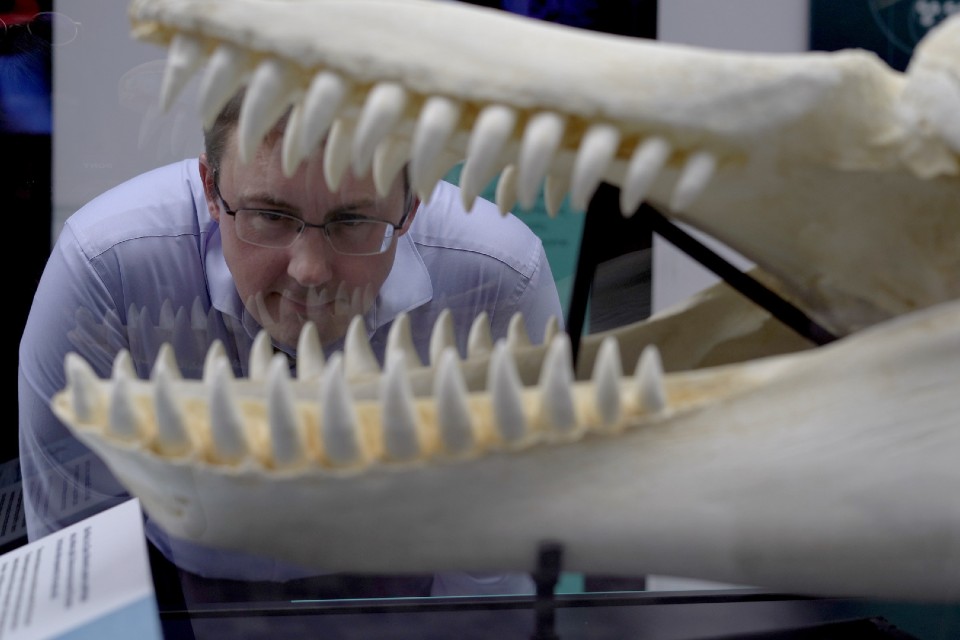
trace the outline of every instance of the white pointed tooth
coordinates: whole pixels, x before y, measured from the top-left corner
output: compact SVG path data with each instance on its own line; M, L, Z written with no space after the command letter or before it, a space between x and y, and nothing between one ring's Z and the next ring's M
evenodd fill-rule
M128 338L128 349L133 353L143 354L147 351L142 341L141 329L141 314L135 305L131 304L128 308L126 316L126 334Z
M357 122L355 135L353 141L353 171L355 176L362 177L367 174L376 148L401 120L408 101L408 93L402 85L392 82L383 82L374 86L368 94Z
M516 204L517 198L517 177L518 173L515 165L511 164L504 168L497 183L495 194L495 198L500 214L504 216L511 212Z
M163 122L163 113L160 105L149 105L143 113L138 129L137 142L137 149L143 149L150 143L162 128Z
M385 369L393 360L402 359L408 368L422 367L422 365L413 340L411 322L409 317L405 312L401 312L394 320L389 330L385 352Z
M74 414L79 422L86 423L96 420L101 407L102 399L98 377L90 365L80 356L74 352L69 352L65 357L65 372L71 397Z
M265 299L262 291L259 291L249 298L248 301L252 300L252 304L256 307L261 326L270 326L275 325L277 321L273 317L266 305Z
M360 315L364 313L365 309L363 305L365 297L364 293L365 289L360 287L355 287L350 294L350 310L353 315Z
M128 377L123 375L112 380L109 402L108 425L108 434L126 440L138 440L141 434L138 410L130 388L131 382Z
M135 304L131 303L128 307L127 314L127 326L129 332L135 331L139 322L140 312Z
M290 96L297 84L295 69L284 61L277 59L268 59L261 62L253 74L247 87L240 113L237 128L237 137L239 156L243 164L250 161L264 137L285 112L290 103Z
M177 363L173 347L168 343L164 343L159 348L150 376L150 380L155 380L161 371L166 372L171 378L176 379L183 378Z
M112 353L127 346L123 337L124 326L118 311L113 309L109 309L104 313L103 322L103 329L106 335L106 343Z
M358 433L358 421L350 392L343 374L343 359L341 353L337 352L332 355L325 368L320 385L321 420L320 430L326 458L335 465L345 465L361 461L362 451Z
M567 334L559 333L551 340L541 368L539 381L540 391L540 414L548 428L562 434L569 434L577 428L577 418L573 395L574 374L570 339Z
M209 401L212 456L218 461L234 465L247 457L249 449L244 432L242 414L234 401L233 392L233 373L226 359L216 359L209 374L210 396ZM205 371L205 381L209 377Z
M347 380L353 380L380 374L380 366L370 344L363 317L357 314L350 322L346 335L343 352L344 356L344 370Z
M353 136L353 122L342 119L336 119L331 125L324 150L323 159L324 176L328 187L331 192L338 191L344 174L350 163L351 145L351 140Z
M562 141L566 125L566 118L554 112L541 112L530 118L524 131L518 156L518 195L521 206L528 209L534 206L541 184Z
M707 187L712 179L716 170L716 157L711 153L704 151L700 151L691 155L684 167L676 185L670 203L671 210L680 213L685 212L699 197Z
M620 387L623 376L618 339L612 336L608 336L601 342L594 368L592 378L596 414L600 422L601 429L615 426L620 420L622 412Z
M671 145L664 139L659 137L651 137L638 146L635 150L628 165L620 192L620 204L623 215L629 217L633 215L647 195L651 186L663 168L672 151Z
M663 410L667 404L662 361L658 348L652 344L646 346L641 353L634 376L634 397L637 409L649 413L658 413Z
M175 321L175 311L172 302L169 298L165 298L161 306L158 319L158 328L167 331L172 331Z
M323 71L314 77L303 98L303 124L300 142L302 155L309 155L320 142L330 128L350 89L350 84L337 73L330 71Z
M570 193L572 208L576 210L586 210L593 195L601 182L605 172L615 157L620 143L621 136L618 128L606 123L599 123L591 126L584 135L576 156L572 173L572 185Z
M224 344L220 339L215 339L206 352L204 360L202 378L205 382L209 382L219 364L224 361L232 376L232 370L230 367Z
M441 163L444 148L456 129L462 113L462 105L458 102L442 96L433 96L426 101L421 111L413 134L410 167L411 183L418 194L430 194L442 176L446 167Z
M131 354L129 350L124 348L119 351L114 359L112 369L111 377L115 378L122 375L132 378L136 378L137 376Z
M178 32L173 38L170 44L164 75L162 79L160 97L160 105L161 111L167 111L173 102L186 85L195 72L200 68L204 55L202 40Z
M475 359L483 355L488 354L493 350L493 342L490 328L489 315L485 312L481 312L474 320L469 331L467 341L467 359Z
M408 366L402 353L397 353L385 366L380 386L380 398L384 447L387 458L394 460L409 460L417 458L420 454L421 449L418 430L418 422L411 384L408 372Z
M437 363L433 386L433 393L436 405L438 429L445 450L453 454L465 453L473 449L476 439L468 399L468 390L459 366L459 357L456 349L451 345L442 350L434 361Z
M194 298L190 312L190 322L191 328L195 331L206 331L208 328L207 319L207 315L202 302L199 296Z
M507 345L510 350L516 350L519 348L531 346L531 342L526 327L525 321L522 313L518 311L512 316L508 325L506 341Z
M193 353L195 342L189 313L185 307L180 307L177 311L174 320L173 331L170 339L174 352L185 353Z
M384 198L388 196L398 175L409 157L410 142L392 137L388 137L378 146L374 154L373 165L373 181L378 194Z
M201 119L204 128L209 128L214 122L217 116L229 100L241 87L252 64L250 57L245 49L225 42L215 50L208 62L199 85L198 91Z
M148 354L159 344L164 340L157 326L153 323L150 313L146 308L142 308L137 318L134 327L138 329L137 333L131 335L131 345L138 343L141 350L136 350L133 352Z
M499 168L500 158L516 126L517 118L516 112L510 107L495 104L485 107L478 116L469 139L465 161L460 179L461 194L465 210L471 210L476 197L482 192L494 176Z
M569 178L553 174L548 174L545 179L544 192L545 207L549 217L554 219L559 212L569 188Z
M493 412L498 431L505 442L511 444L521 441L527 435L527 421L523 411L522 384L513 359L504 341L500 339L494 347L488 371L487 387L491 397Z
M260 330L255 337L249 353L248 378L252 381L260 381L265 379L274 351L271 339L266 330Z
M320 142L329 129L351 86L338 74L328 71L322 71L313 78L301 102L297 104L292 112L286 127L283 145L283 156L284 170L287 175L292 175L302 159L310 155Z
M338 286L334 298L334 315L342 317L348 317L352 318L356 314L352 309L352 297L349 286L346 282L341 281Z
M456 338L452 313L448 308L444 308L438 316L431 331L429 351L430 364L436 365L444 351L449 348L453 348L456 354Z
M559 319L555 316L551 315L548 319L544 329L543 340L543 344L549 344L560 331L560 326Z
M303 107L302 102L297 102L292 107L284 129L281 151L281 168L284 176L288 178L293 176L306 154L302 152L303 147L300 142L302 137L303 121Z
M206 323L207 331L210 332L212 328L216 326L219 319L219 313L215 307L211 306L207 312L207 319Z
M157 371L156 377L152 386L154 390L154 408L157 428L156 439L156 447L161 454L171 456L182 456L190 452L191 444L184 418L183 413L178 404L170 372L164 369Z
M319 379L324 367L325 359L320 341L317 327L313 321L308 320L304 324L299 335L297 349L297 379L302 380Z
M289 374L289 367L285 354L277 353L271 360L267 375L267 410L271 445L274 465L279 468L287 468L300 464L304 459L304 448L300 433L299 420Z

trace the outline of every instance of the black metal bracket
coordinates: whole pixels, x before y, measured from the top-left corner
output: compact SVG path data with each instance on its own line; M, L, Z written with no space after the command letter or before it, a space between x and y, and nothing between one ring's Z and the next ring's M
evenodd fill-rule
M571 340L573 360L577 362L592 281L597 265L605 259L619 255L628 249L652 246L652 234L657 234L698 263L712 272L734 289L765 310L778 320L801 336L822 347L838 338L784 298L741 270L668 219L665 215L647 203L643 203L635 214L628 219L620 215L618 205L618 189L604 182L597 191L586 213L573 289L566 324Z

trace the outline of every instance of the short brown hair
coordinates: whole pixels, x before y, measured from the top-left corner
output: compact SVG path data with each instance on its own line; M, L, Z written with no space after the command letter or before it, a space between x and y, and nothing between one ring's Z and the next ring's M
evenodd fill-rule
M245 89L240 89L223 107L210 127L204 129L204 145L208 163L214 172L219 172L223 156L225 152L230 134L237 126L243 100L245 93Z

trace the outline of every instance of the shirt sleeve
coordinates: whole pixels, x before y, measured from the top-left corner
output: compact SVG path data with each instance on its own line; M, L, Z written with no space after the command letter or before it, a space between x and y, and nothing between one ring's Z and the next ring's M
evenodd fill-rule
M65 386L64 361L68 352L80 352L100 376L108 375L115 352L126 345L126 336L120 325L108 287L93 269L67 225L62 232L52 252L39 283L20 344L18 382L20 464L23 478L24 504L29 539L33 540L124 501L129 497L102 462L74 437L50 409L50 399Z

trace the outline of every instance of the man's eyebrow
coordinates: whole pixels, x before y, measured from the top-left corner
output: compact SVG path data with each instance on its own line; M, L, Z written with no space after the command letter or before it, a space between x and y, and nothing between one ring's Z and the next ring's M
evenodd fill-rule
M258 205L249 205L244 208L269 208L294 212L299 210L297 207L285 200L277 197L269 193L240 193L244 202L254 202Z
M375 207L376 203L374 199L369 198L356 201L343 203L329 209L325 214L325 218L333 218L346 215L355 214L369 210Z
M268 208L297 214L301 214L300 208L287 201L272 194L264 192L265 193L255 193L243 194L243 201L258 203L254 205L249 205L243 208ZM354 214L373 208L377 205L377 200L370 198L365 198L354 201L343 203L330 208L325 213L325 218Z

